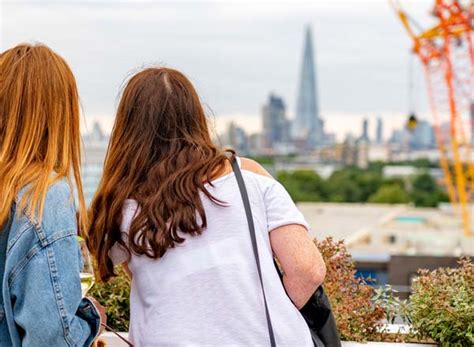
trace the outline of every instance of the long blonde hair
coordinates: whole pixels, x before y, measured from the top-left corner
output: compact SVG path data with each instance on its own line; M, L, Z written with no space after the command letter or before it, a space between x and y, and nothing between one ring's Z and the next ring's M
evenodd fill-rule
M73 192L73 178L76 187L79 204L79 229L85 231L87 226L87 217L80 175L81 150L80 145L80 114L78 94L75 79L66 61L45 45L21 44L0 54L0 226L4 225L9 217L10 211L16 196L23 187L28 187L17 207L19 211L25 210L28 215L41 223L46 194L49 186L62 178L66 178Z

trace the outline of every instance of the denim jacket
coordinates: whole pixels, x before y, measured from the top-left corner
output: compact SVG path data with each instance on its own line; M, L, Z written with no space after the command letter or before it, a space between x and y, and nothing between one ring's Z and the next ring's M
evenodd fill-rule
M82 264L77 237L77 227L75 209L70 188L65 180L60 180L51 186L47 192L41 224L16 210L16 206L25 190L21 191L12 207L9 221L0 232L0 251L3 238L3 247L6 251L6 257L0 254L0 258L4 258L4 273L0 259L0 283L2 283L0 301L0 346L50 347L71 346L90 346L100 329L100 319L96 308L90 300L81 297L80 272Z

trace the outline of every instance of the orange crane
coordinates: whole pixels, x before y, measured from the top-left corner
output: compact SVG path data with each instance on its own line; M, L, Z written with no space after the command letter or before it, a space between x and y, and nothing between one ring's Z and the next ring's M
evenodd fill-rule
M440 154L440 165L444 174L444 181L451 203L460 207L465 236L473 236L473 231L471 225L470 206L474 193L474 164L472 163L471 152L474 136L474 46L473 41L474 1L465 1L462 5L459 0L434 0L432 13L436 21L435 25L426 30L422 30L403 8L398 0L389 0L411 39L413 43L413 53L418 56L423 66L427 83L429 101L432 112L436 139ZM468 141L464 128L466 121L465 113L468 113L472 141ZM449 133L443 132L441 121L446 114L449 120Z

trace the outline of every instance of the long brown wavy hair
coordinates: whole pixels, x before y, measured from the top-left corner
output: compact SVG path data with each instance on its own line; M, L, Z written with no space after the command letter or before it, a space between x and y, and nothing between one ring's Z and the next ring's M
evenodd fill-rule
M200 235L207 226L206 216L200 196L200 191L216 204L223 204L210 194L205 185L225 170L226 154L212 143L205 114L197 93L190 81L179 71L163 67L146 69L133 76L125 86L118 109L104 165L103 175L90 209L90 227L88 245L96 259L100 280L106 280L114 276L113 265L108 255L112 246L117 242L131 253L157 259L162 257L168 249L184 242L185 238L177 233ZM131 198L137 201L139 209L131 225L127 243L122 240L120 226L124 201Z
M79 204L79 229L85 231L87 219L80 174L81 149L80 144L80 112L78 94L75 79L66 61L45 45L21 44L0 54L0 227L5 224L9 217L12 205L19 191L27 186L26 192L17 207L20 212L26 209L27 214L41 223L46 194L49 186L60 179L66 178L72 189L75 182Z

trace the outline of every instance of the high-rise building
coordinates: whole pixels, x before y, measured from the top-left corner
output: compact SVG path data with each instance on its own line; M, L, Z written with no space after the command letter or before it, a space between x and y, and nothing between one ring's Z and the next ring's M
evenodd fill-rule
M422 119L418 120L415 128L411 129L406 127L401 129L395 129L392 133L389 143L402 151L436 149L436 140L433 126L426 120ZM450 138L450 123L442 123L440 126L440 130L444 144L449 144Z
M240 155L244 154L248 154L249 150L249 144L248 137L244 129L238 126L232 121L229 125L227 131L227 144L235 150Z
M289 125L286 116L286 108L283 99L273 94L270 94L267 105L266 103L262 108L263 124L263 136L265 149L273 149L275 145L288 142L288 131Z
M430 123L425 120L418 120L416 127L411 134L410 139L410 148L415 150L420 149L430 149L435 147L435 137L433 128Z
M301 68L297 101L296 117L294 123L292 133L293 137L296 141L304 143L307 148L312 149L322 144L324 135L323 130L323 124L319 115L319 108L317 94L317 87L315 74L314 57L311 28L308 26L306 29L302 66Z
M104 132L98 123L95 122L91 131L83 136L83 153L81 173L85 200L88 205L90 203L95 193L101 178L103 169L103 164L105 159L109 138Z
M376 143L379 144L379 145L383 143L383 121L381 117L377 118L376 133Z
M356 144L356 166L360 168L365 169L368 167L369 161L369 143L367 140L363 139L359 139Z
M262 154L263 144L263 137L261 133L253 133L255 134L251 134L248 138L249 146L249 154L252 155L258 155Z
M351 134L347 134L342 145L341 158L342 164L345 166L352 166L356 164L356 141L353 135Z
M362 132L361 139L365 141L369 141L368 128L368 119L366 118L363 119L362 128Z

